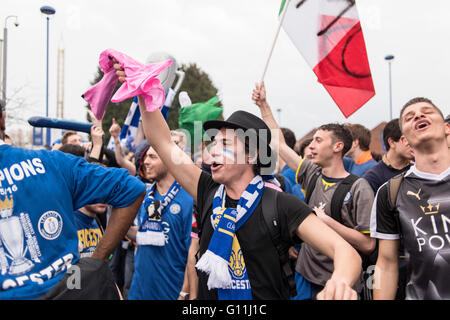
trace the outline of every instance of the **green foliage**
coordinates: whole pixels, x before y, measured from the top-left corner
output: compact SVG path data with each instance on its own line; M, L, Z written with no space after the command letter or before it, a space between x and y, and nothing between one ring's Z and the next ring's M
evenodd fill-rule
M185 72L185 78L178 92L185 91L187 92L193 104L207 101L216 95L217 95L218 89L213 84L208 74L201 70L194 62L188 65L182 64L180 69ZM177 94L168 116L169 127L173 130L179 128L178 122L180 105ZM223 106L220 102L216 106ZM221 114L219 118L223 117Z
M192 103L207 101L216 95L218 91L207 74L200 69L195 63L187 65L183 64L180 69L185 72L185 77L179 91L186 91L191 99ZM110 138L109 129L112 123L112 118L115 118L117 123L122 127L133 99L131 98L119 103L115 103L109 102L104 116L102 122L102 128L105 133L105 144L109 141ZM178 111L180 107L177 94L168 116L168 122L171 130L179 128L178 121ZM98 66L94 80L90 83L93 85L102 79L103 73ZM93 122L87 112L86 118L89 122ZM120 87L121 83L119 81L116 86L115 91ZM87 109L90 109L89 105L85 105ZM218 119L223 119L221 114ZM220 101L218 106L221 106Z

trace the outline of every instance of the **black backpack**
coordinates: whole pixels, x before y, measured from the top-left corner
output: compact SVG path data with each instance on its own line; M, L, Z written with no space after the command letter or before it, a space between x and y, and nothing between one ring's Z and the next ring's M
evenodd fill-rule
M295 277L295 273L290 262L288 252L291 242L288 235L281 234L277 206L278 195L280 192L269 187L266 187L262 198L261 199L262 212L267 228L268 232L273 244L277 251L279 256L281 268L284 276L288 282L289 286L289 293L291 297L297 296ZM197 219L198 229L198 236L201 237L201 232L204 224L207 217L209 217L208 213L213 201L214 193L211 194L203 205L202 220Z
M332 197L330 206L331 212L331 217L337 221L342 223L341 209L346 196L350 190L354 182L360 178L356 175L350 174L339 184ZM306 189L305 202L308 204L311 197L313 191L316 185L317 179L321 174L320 170L312 176L310 181Z

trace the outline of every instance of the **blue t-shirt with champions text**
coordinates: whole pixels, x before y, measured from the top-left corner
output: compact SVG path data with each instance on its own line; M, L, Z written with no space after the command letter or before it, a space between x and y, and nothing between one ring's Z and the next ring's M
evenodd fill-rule
M193 199L182 187L169 204L162 212L162 225L166 240L164 246L142 245L138 245L134 261L134 273L128 297L129 300L174 300L178 298L183 283L188 251L190 246L191 238L193 207ZM142 204L137 217L139 226L148 215ZM155 187L154 198L163 202L163 198L158 192Z
M115 207L125 207L131 205L139 195L145 191L144 184L128 174L126 169L104 168L98 165L90 164L82 158L56 151L36 150L26 150L1 144L0 152L0 299L34 299L43 295L53 287L62 277L70 266L79 260L77 229L74 223L74 211L88 204L107 203Z

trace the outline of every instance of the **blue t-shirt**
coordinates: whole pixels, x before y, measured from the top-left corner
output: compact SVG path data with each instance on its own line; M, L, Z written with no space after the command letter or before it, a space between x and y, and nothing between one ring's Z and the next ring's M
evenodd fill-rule
M162 225L164 230L166 241L164 246L138 245L134 261L134 272L130 290L128 294L128 300L174 300L178 298L183 283L188 251L190 245L191 237L193 206L193 199L184 189L180 189L176 196L162 212ZM141 206L137 217L139 224L148 217L143 206ZM154 196L156 200L162 201L164 199L155 188Z
M343 161L344 167L346 171L357 176L362 177L366 171L367 171L376 165L378 162L372 159L360 164L356 164L352 158L347 157L343 157Z
M296 182L296 173L286 165L285 165L281 171L279 172L284 176L285 180L285 192L289 193L298 197L302 200L305 201L305 197L300 185Z
M88 204L107 203L115 207L127 207L145 190L145 186L135 178L130 176L127 170L123 169L104 168L98 165L90 164L82 158L56 151L35 150L26 150L1 144L0 152L0 299L33 299L43 295L58 282L70 266L78 261L79 257L77 232L74 222L74 211Z
M78 210L74 211L74 218L75 226L77 230L80 257L91 257L97 246L99 242L102 237L102 231L97 221L94 217L91 217Z

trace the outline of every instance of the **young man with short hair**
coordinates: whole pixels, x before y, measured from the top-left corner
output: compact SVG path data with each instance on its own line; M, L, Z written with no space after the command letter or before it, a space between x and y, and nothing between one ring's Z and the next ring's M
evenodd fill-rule
M211 175L200 170L184 152L171 141L169 128L160 111L146 112L144 100L139 96L139 102L146 137L175 178L192 196L198 205L199 213L199 220L203 221L200 240L200 259L196 266L199 271L199 299L289 299L289 286L281 268L279 253L273 244L262 215L262 197L273 189L265 188L260 173L260 164L271 166L270 158L262 150L267 150L270 142L270 131L261 119L244 111L237 111L225 121L209 121L204 124L204 130L215 129L214 133L209 131L214 137L210 152L212 160ZM282 237L292 239L295 235L314 246L334 261L335 269L319 297L325 299L356 299L356 292L351 288L358 277L361 267L360 257L345 241L313 215L310 209L295 196L279 192L277 205ZM126 75L119 64L114 64L121 82L126 81ZM239 129L247 134L248 139L237 133Z
M81 136L79 136L77 132L73 131L68 131L67 130L61 139L61 144L64 145L69 144L73 144L82 145L82 140Z
M283 135L278 134L280 140L273 143L279 143L279 153L289 167L297 172L296 178L298 183L306 190L308 205L313 207L318 217L347 241L356 249L364 254L370 254L375 247L375 240L369 237L369 224L370 210L373 200L373 193L365 179L355 177L355 181L344 199L340 212L339 222L331 217L332 210L331 203L335 192L340 184L350 175L344 168L342 157L352 146L352 136L345 126L333 123L319 127L314 135L313 140L309 146L313 159L302 158L284 142ZM333 270L333 265L331 260L308 244L303 244L297 262L296 270L312 283L313 298L322 289ZM275 135L279 129L266 98L266 91L263 82L260 86L258 83L253 91L252 98L260 109L263 119ZM355 289L360 292L362 288L362 277L356 284Z
M191 240L190 233L192 225L193 199L178 183L153 148L149 147L144 156L142 167L145 178L153 183L147 189L147 196L139 211L136 221L136 226L131 227L127 236L138 244L134 259L134 272L128 296L128 300L174 300L178 298L182 287L188 252Z
M408 257L408 276L406 290L406 300L450 299L449 256L450 249L448 225L450 221L450 153L446 138L450 133L450 124L444 122L443 114L428 98L413 98L405 104L400 113L399 124L403 134L414 151L415 163L403 177L397 191L396 198L391 194L393 179L379 188L372 210L371 221L371 236L379 239L379 252L374 275L374 299L394 299L397 291L398 267L398 249L401 238Z
M352 136L353 140L352 146L345 156L344 159L344 163L350 159L350 166L348 169L349 172L360 177L368 170L378 163L373 158L370 150L371 134L370 130L360 124L353 124L349 123L345 125L349 130Z

